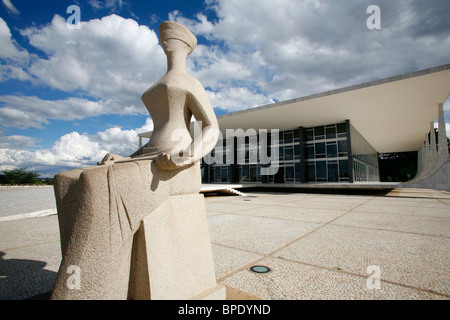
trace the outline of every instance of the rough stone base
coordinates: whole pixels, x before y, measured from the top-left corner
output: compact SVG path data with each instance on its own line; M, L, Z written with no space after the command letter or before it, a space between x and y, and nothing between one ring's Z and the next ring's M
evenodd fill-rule
M171 196L159 207L144 219L134 238L129 292L128 299L176 300L199 299L226 299L225 288L217 285L215 276L214 265L203 195L197 194Z

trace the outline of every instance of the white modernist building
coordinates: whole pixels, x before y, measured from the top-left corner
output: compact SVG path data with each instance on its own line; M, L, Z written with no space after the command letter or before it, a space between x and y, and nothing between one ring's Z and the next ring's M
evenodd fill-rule
M346 184L354 185L364 182L379 182L378 154L418 151L418 173L410 186L449 189L450 170L448 163L448 151L443 106L450 93L450 64L309 96L218 116L218 120L223 138L212 153L215 162L203 161L203 183L246 183L266 185L295 184ZM261 133L265 130L272 132L278 131L278 138L275 142L268 138L267 155L277 148L277 159L273 160L279 169L273 175L261 174L262 169L271 165L262 162L255 147L250 136L243 140L242 136ZM434 123L439 114L439 144L434 137ZM141 144L143 137L151 137L150 133L140 134ZM239 133L232 138L227 132Z

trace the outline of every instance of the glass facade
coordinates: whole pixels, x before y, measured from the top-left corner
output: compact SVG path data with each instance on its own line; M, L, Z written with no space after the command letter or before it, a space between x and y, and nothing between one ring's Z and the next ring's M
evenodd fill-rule
M349 156L347 123L334 124L314 127L305 129L306 135L305 147L306 149L306 155L305 159L306 165L306 182L349 182Z
M352 125L350 128L350 133L352 156L353 170L354 182L379 182L379 175L378 154L376 151L364 138Z
M251 137L244 137L236 139L236 144L237 160L236 164L237 176L238 178L236 182L261 182L261 168L259 155L258 148L258 136L253 136Z
M261 164L258 147L258 136L239 138L234 138L233 142L224 140L211 154L215 157L216 162L212 165L203 163L203 182L208 183L307 183L336 182L346 183L353 182L379 181L377 153L350 123L350 121L345 122L307 128L300 127L295 129L279 132L278 139L272 141L272 146L269 140L267 154L274 148L278 148L278 159L270 165L278 167L278 171L272 175L261 175L261 168L269 166ZM228 158L224 155L228 154Z
M226 142L226 140L223 140L221 145L219 143L211 153L211 157L215 160L214 165L210 166L203 166L202 170L203 180L204 182L207 175L207 182L225 183L229 183L233 182L232 171L232 166L229 164L233 163L233 159L228 159L233 155L233 151L229 149L231 148Z
M274 175L263 176L265 183L284 183L288 182L292 183L297 182L302 182L302 175L300 163L301 163L301 150L300 146L301 142L301 129L295 129L282 132L279 135L279 139L275 141L275 147L278 147L278 161L275 163L278 167L278 172Z

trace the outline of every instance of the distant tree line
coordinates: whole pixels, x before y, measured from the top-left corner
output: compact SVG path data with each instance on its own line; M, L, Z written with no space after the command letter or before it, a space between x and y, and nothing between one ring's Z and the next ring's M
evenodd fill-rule
M0 184L13 185L22 184L33 185L37 184L38 185L53 185L53 179L49 178L39 178L39 173L32 171L28 171L27 168L19 168L17 169L5 170L1 171L0 176Z

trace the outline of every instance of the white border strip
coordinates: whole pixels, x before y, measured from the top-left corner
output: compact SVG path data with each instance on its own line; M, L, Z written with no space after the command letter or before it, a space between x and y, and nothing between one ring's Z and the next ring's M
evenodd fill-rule
M0 222L5 221L19 220L23 219L39 217L43 217L57 214L57 209L55 208L53 209L45 210L41 211L25 213L21 214L0 217Z

